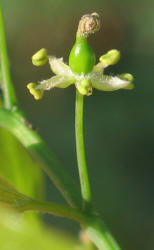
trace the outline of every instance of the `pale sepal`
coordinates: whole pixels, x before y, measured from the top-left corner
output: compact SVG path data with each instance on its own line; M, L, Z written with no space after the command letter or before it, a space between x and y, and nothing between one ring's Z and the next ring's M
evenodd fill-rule
M94 66L92 72L97 73L101 75L103 74L105 66L104 68L104 65L100 62Z
M54 76L46 80L41 81L36 87L36 89L41 90L41 89L44 90L49 90L55 87L60 88L65 88L69 86L74 83L74 79L66 76L55 75L57 76Z
M62 58L57 58L53 56L49 56L49 61L50 67L53 73L55 73L57 75L61 75L71 77L73 77L73 74L70 68L67 64L64 63Z
M99 90L106 91L112 91L124 88L126 88L132 83L128 82L130 81L124 80L116 76L112 77L114 76L108 76L104 75L100 76L100 74L94 73L93 74L91 77L92 87L93 87Z

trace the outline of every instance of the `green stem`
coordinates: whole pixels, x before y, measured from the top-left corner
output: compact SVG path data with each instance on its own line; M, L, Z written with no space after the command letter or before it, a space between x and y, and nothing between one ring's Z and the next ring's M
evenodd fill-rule
M0 126L6 129L12 133L28 151L32 157L47 174L71 206L81 208L81 197L79 189L77 188L72 179L67 173L67 172L64 168L59 162L56 158L54 154L50 151L48 147L38 134L33 130L29 128L25 119L21 113L17 111L12 112L0 108Z
M40 212L47 213L58 216L63 217L65 217L69 219L75 220L76 222L81 223L84 221L84 215L80 210L73 208L58 204L51 202L47 202L32 200L29 201L31 202L28 202L22 206L20 207L19 205L19 210L22 211L36 211Z
M15 92L13 86L12 81L10 75L9 65L7 51L5 35L4 29L3 18L2 14L1 1L0 2L0 60L1 64L2 80L2 86L4 101L4 105L6 109L10 109L17 105L17 101Z
M76 145L77 157L79 173L80 178L81 190L83 201L84 209L90 209L91 207L91 196L90 187L87 168L85 154L84 142L83 131L83 95L81 95L76 89L76 97L75 118L75 123L76 141ZM89 216L88 220L84 221L82 224L85 231L93 243L101 250L120 250L120 248L100 218L95 216L89 215Z
M116 243L103 223L99 217L91 213L89 214L78 209L72 208L62 205L51 202L47 202L35 200L30 198L19 192L15 189L13 185L9 183L6 179L0 176L0 202L8 205L15 209L19 210L20 212L31 211L38 211L46 213L50 213L54 215L61 216L71 219L72 219L80 223L83 228L88 235L92 242L101 249L106 250L113 250L119 249Z
M58 216L66 217L66 218L74 220L79 223L93 243L97 246L98 249L103 250L120 250L120 248L117 243L109 232L104 224L100 219L100 218L93 216L88 216L84 213L79 210L53 203L37 201L33 201L26 205L22 206L23 211L37 211L47 213Z
M2 109L0 109L0 126L6 129L12 133L30 153L35 160L39 163L43 170L46 172L66 199L72 206L80 208L81 201L79 191L74 184L72 180L65 171L61 165L57 165L57 161L46 145L35 131L33 131L28 127L24 124L23 117L19 112L13 112ZM91 240L99 249L104 250L120 250L117 244L103 223L102 223L100 218L95 218L90 214L88 215L84 214L78 210L70 210L64 207L63 213L59 205L55 204L52 208L52 204L46 203L45 207L41 201L38 208L34 201L33 206L27 205L27 210L36 210L50 213L70 218L80 222L82 226Z
M76 89L76 97L75 116L75 126L76 142L76 146L77 158L79 173L81 187L81 191L83 200L83 203L84 209L89 209L91 206L91 194L89 181L87 167L85 155L84 141L83 132L83 95L81 95Z
M32 200L29 204L23 206L22 209L24 211L33 211L31 210L47 213L49 213L53 215L65 217L74 220L79 223L80 223L85 232L91 240L97 247L98 249L103 250L119 250L121 249L108 230L104 224L99 217L90 215L89 216L79 210L53 203Z
M90 218L89 217L89 221L87 221L85 227L84 225L84 229L86 233L91 240L97 247L100 250L121 250L120 246L118 244L113 237L105 225L99 217L95 216Z

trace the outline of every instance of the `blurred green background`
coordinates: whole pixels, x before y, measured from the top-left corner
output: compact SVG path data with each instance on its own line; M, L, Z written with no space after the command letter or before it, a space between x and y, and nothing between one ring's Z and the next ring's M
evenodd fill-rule
M127 72L132 73L135 78L135 88L131 91L122 90L115 92L101 92L94 90L93 95L85 98L85 137L87 157L90 178L92 186L93 200L96 207L124 250L154 250L154 149L154 39L153 23L154 19L154 1L102 0L75 1L67 0L33 0L29 1L25 0L3 1L3 11L5 23L12 76L20 103L28 118L38 129L38 131L63 163L65 167L76 180L79 185L75 152L74 129L74 105L75 91L73 86L66 89L56 89L46 93L42 101L36 102L26 89L26 84L31 81L35 82L50 77L51 73L48 65L41 68L34 67L31 63L31 56L39 49L43 47L47 48L50 54L62 57L67 61L69 52L74 42L78 21L83 14L97 12L102 15L103 21L102 29L88 40L96 52L97 58L108 50L115 48L120 50L122 55L120 63L114 67L110 67L106 72L116 74ZM65 219L45 215L44 220L49 226L62 229L71 234L75 233L80 229L76 224ZM58 202L64 203L63 198L46 177L46 188L44 194L46 199Z

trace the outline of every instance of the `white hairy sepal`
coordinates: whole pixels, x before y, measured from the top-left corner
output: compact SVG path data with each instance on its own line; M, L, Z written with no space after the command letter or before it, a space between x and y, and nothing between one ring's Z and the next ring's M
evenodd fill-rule
M120 78L116 76L112 77L113 76L108 76L104 75L100 76L101 75L97 73L93 73L92 75L91 73L91 78L90 78L92 83L92 87L93 87L99 90L106 91L112 91L120 89L127 88L131 83L129 81L121 79Z
M104 68L104 65L100 62L94 66L92 72L93 73L97 73L101 75L103 74L105 66Z
M60 88L65 88L69 86L74 83L74 79L70 77L57 75L55 76L54 76L49 79L41 81L37 86L36 89L49 90L55 87Z
M49 61L50 67L53 73L57 74L55 75L59 75L73 77L73 74L69 66L63 62L63 58L57 58L53 56L49 56Z

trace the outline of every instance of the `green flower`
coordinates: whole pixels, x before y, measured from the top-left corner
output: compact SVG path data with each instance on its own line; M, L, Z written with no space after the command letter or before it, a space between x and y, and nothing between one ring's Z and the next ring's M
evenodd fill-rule
M114 91L120 89L133 89L133 77L131 74L127 73L116 76L104 75L104 69L109 66L116 64L120 59L120 52L115 49L109 51L104 55L101 56L98 64L94 65L95 63L95 54L93 50L89 45L87 41L88 36L96 31L100 29L100 17L96 12L91 14L85 15L80 20L77 32L76 39L75 43L70 53L69 58L69 65L63 62L63 58L57 58L54 56L47 56L47 51L44 49L39 50L32 58L32 61L35 66L39 66L43 65L48 61L51 69L55 76L43 81L39 82L38 84L34 83L29 83L27 87L36 100L41 99L45 90L49 90L56 87L59 88L65 88L69 86L74 84L75 86L82 95L86 95L88 96L92 94L92 89L94 88L103 91Z

